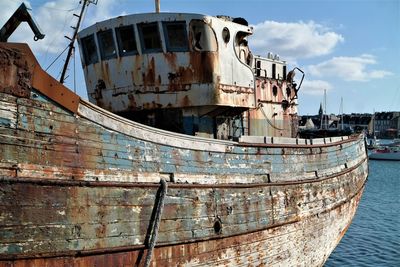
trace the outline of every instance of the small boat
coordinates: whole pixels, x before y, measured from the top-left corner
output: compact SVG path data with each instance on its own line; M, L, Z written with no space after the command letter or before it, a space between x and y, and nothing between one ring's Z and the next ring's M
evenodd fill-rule
M367 143L367 148L368 150L372 150L377 149L380 145L380 140L377 139L375 135L373 138L369 139L367 139L368 145Z
M400 161L400 145L386 145L388 146L381 147L375 150L369 154L369 159L374 160L381 160L396 161Z
M81 31L78 35L87 87L90 102L81 98L43 70L27 44L5 42L8 36L1 36L0 55L0 266L312 266L322 266L345 233L351 223L361 198L368 175L368 160L364 135L356 135L306 139L297 138L297 93L302 81L295 83L294 72L302 73L300 68L287 72L287 64L276 56L252 56L246 41L252 30L245 19L197 14L156 13L121 16L97 23Z

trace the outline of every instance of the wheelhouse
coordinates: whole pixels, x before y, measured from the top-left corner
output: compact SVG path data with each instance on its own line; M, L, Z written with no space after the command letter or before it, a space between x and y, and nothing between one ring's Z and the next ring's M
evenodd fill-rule
M270 79L278 82L279 90L286 90L286 64L278 59L264 58L253 56L248 46L248 36L252 34L252 29L244 19L221 16L215 17L196 14L166 13L150 13L121 16L97 23L81 31L78 36L89 100L106 109L126 117L143 123L173 131L196 135L201 135L225 139L251 133L267 133L264 126L250 127L250 122L259 120L263 113L251 111L259 109L261 104L271 97L269 93L257 88L267 86L266 80ZM277 110L265 110L265 112L274 114ZM238 134L233 133L235 127L239 129Z

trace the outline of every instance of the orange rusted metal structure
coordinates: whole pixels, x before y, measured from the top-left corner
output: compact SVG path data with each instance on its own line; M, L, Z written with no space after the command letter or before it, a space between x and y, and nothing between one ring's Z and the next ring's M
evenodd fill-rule
M248 50L240 47L251 30L243 19L218 18L189 14L168 14L159 13L145 16L121 17L94 26L80 33L84 70L91 103L82 99L44 72L27 45L0 42L0 266L259 266L282 265L322 266L346 231L357 209L368 175L368 159L363 135L310 139L290 137L295 133L297 87L293 79L293 72L286 73L285 64L276 57L251 57ZM175 117L179 113L183 121L171 131L155 128L129 119L145 120ZM158 45L156 36L147 32L158 28L167 37L170 29L179 31L192 42L187 47L182 40L166 39ZM250 127L235 136L227 134L239 114ZM137 43L125 38L130 30L141 41ZM177 119L167 123L179 123Z
M244 18L232 18L224 16L215 17L198 14L170 13L153 13L122 16L97 23L79 32L80 47L83 55L82 62L90 101L112 112L148 125L176 132L222 139L234 139L244 135L259 135L295 137L297 133L297 93L301 84L296 84L293 78L296 69L288 72L286 63L270 53L267 58L252 55L247 39L252 33L252 29Z

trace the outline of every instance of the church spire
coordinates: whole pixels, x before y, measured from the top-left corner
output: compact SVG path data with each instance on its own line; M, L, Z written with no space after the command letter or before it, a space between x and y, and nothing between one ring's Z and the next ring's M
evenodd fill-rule
M319 116L321 117L323 114L322 102L321 104L320 102L320 107L318 113Z

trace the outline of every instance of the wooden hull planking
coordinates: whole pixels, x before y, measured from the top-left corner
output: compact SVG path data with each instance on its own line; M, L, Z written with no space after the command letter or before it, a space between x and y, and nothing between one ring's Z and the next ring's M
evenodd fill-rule
M354 215L368 175L366 148L362 137L319 139L310 144L307 140L276 138L269 143L244 143L198 138L159 130L123 119L75 97L65 105L60 95L50 94L45 81L54 82L35 66L31 55L22 58L34 76L26 82L35 88L25 88L24 94L15 94L3 85L18 86L16 82L9 81L3 73L0 77L0 266L125 266L137 263L143 264L147 250L145 245L160 179L167 180L169 188L166 197L157 242L152 261L153 266L186 266L207 265L211 266L286 265L321 266L344 234ZM11 47L15 53L30 53L27 48ZM2 44L0 56L9 55L6 45ZM12 67L21 68L10 63Z

